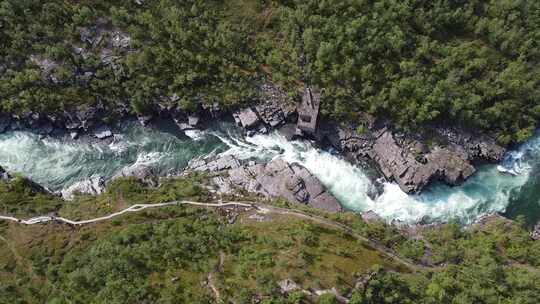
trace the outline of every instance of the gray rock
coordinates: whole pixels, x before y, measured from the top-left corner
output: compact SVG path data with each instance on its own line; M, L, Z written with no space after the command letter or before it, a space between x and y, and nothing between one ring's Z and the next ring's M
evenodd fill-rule
M107 126L105 125L103 125L99 127L94 131L94 136L99 139L104 139L113 136L112 130Z
M10 117L0 115L0 133L2 133L6 132L9 128L11 124L11 118L8 118Z
M77 131L74 131L70 132L70 138L73 140L77 139L79 137L79 133Z
M111 42L112 46L118 48L129 48L131 41L131 37L125 33L120 31L116 31L112 33L112 37Z
M158 185L157 177L154 171L151 167L141 164L136 164L129 167L123 169L111 179L114 180L120 178L133 177L142 182L148 185L155 187Z
M291 292L297 291L301 289L299 285L295 282L289 279L286 279L279 282L278 281L278 285L282 294L287 294Z
M103 177L97 177L78 182L67 188L61 191L62 198L65 200L73 200L76 194L97 195L102 194L105 189L105 181Z
M443 180L449 184L456 185L472 175L475 171L474 167L470 164L466 158L445 148L436 147L429 153L425 157L425 161L420 161L414 151L409 150L410 146L398 143L391 131L384 131L377 139L370 153L371 158L376 162L386 178L396 181L402 190L408 193L415 193L420 191L429 183L434 180Z
M237 123L241 126L245 128L251 128L257 125L260 121L260 119L258 115L252 108L248 107L249 108L244 109L239 112L234 113L233 115Z
M238 159L231 155L227 155L225 156L216 158L206 159L194 159L189 162L187 168L189 170L202 172L205 171L215 172L230 169L234 169L240 167L240 163Z
M336 198L331 195L320 181L304 167L298 164L294 164L290 165L281 159L276 159L266 163L255 164L251 162L243 164L237 159L231 155L227 155L209 160L197 160L190 162L187 170L221 173L224 176L213 180L214 184L218 187L218 192L230 194L234 188L240 188L252 193L256 193L268 198L281 198L294 203L308 204L316 208L322 209L331 212L337 212L343 210Z
M4 182L8 182L10 181L12 177L11 176L4 168L0 166L0 181Z
M200 120L199 116L194 115L190 115L189 117L188 115L188 123L191 127L195 127L199 125L200 121Z
M384 220L375 212L371 210L362 213L361 216L364 221L368 223L375 222L380 222Z
M142 126L148 126L148 125L152 119L152 116L150 115L140 115L136 117L138 118L137 119Z
M535 240L540 240L540 222L538 222L534 227L532 231L531 232L531 238Z

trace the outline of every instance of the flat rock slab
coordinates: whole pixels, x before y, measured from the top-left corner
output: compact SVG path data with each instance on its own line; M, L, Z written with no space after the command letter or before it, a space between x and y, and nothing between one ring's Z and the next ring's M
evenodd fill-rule
M108 138L113 136L113 133L111 129L107 126L99 126L94 132L94 136L99 139L103 139Z
M260 121L260 119L257 113L250 107L249 107L239 112L234 114L235 119L242 127L247 128L251 128L256 126Z
M257 164L251 163L243 164L233 156L228 155L213 159L192 161L188 166L188 171L205 171L223 173L219 178L213 178L214 184L218 187L218 191L224 193L231 194L235 188L240 188L252 193L256 193L268 198L282 198L290 202L296 203L307 204L313 207L331 212L338 212L343 209L335 197L327 191L324 185L312 174L304 167L296 163L290 164L279 158L263 164L261 163Z
M404 192L409 193L415 193L421 190L432 181L437 180L442 180L451 185L457 185L473 174L476 170L467 159L467 155L456 153L444 148L435 148L424 156L424 162L418 160L414 153L410 151L409 147L399 145L390 131L385 131L376 140L370 153L371 158L377 163L384 176L388 179L396 181Z

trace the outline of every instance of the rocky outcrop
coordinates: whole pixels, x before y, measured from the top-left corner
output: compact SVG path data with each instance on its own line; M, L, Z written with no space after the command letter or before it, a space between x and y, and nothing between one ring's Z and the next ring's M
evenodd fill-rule
M123 178L132 177L146 184L154 187L158 186L158 181L157 176L152 168L148 166L141 164L136 164L129 167L123 169L111 179L114 180L119 178Z
M198 171L217 172L224 173L211 179L221 193L230 193L233 189L238 188L243 189L249 192L259 194L267 198L282 198L290 202L307 204L313 207L331 212L337 212L342 210L341 206L334 196L330 194L319 180L305 168L298 164L288 164L281 159L273 160L267 163L260 163L248 162L244 164L239 160L232 156L226 156L208 160L199 160L191 162L187 170Z
M530 234L532 239L536 240L540 240L540 222L538 222L533 228L533 229Z
M393 135L390 131L385 131L376 139L372 150L369 155L377 164L386 178L397 182L402 190L408 193L414 193L419 191L429 183L434 180L442 180L451 185L457 185L470 176L475 172L474 167L470 164L466 158L461 155L444 148L436 147L424 155L419 151L412 150L398 144Z
M399 184L400 188L407 193L415 193L420 191L431 182L437 180L444 182L450 185L457 185L461 183L475 172L474 163L479 161L496 162L502 159L505 149L496 144L495 140L485 135L474 135L464 131L460 132L448 129L430 129L430 134L401 134L391 129L389 123L377 123L372 116L365 114L360 116L362 122L357 128L326 122L318 129L317 139L324 145L329 145L344 153L351 154L359 160L370 158L386 178Z
M260 98L261 102L249 107L243 108L233 113L233 116L238 126L242 127L247 130L248 135L252 135L256 133L266 133L271 130L283 125L287 122L294 120L296 113L296 107L289 99L286 93L285 93L276 86L267 83L261 86Z
M256 112L250 107L249 107L234 113L233 116L238 125L244 127L242 128L250 129L258 125L259 124L261 120Z
M11 176L4 168L0 166L0 181L5 182L9 182L11 180Z
M282 294L286 294L300 290L301 290L300 286L297 283L290 279L286 279L281 281L280 282L279 280L278 285Z
M61 195L64 200L73 200L75 196L79 194L92 195L98 195L102 193L105 189L105 179L102 177L95 177L90 179L78 182L67 188L61 191Z
M1 115L0 113L0 134L5 132L6 131L7 131L11 124L11 118L7 116Z
M105 125L102 125L100 126L94 130L94 136L99 139L103 139L108 138L113 136L113 132L112 132L111 128Z
M283 125L296 113L293 107L283 106L274 102L264 102L266 103L261 103L254 106L245 108L233 113L233 117L237 125L246 129L248 135L252 135L256 133L266 133L271 130Z
M368 211L361 213L361 217L364 222L371 223L378 222L382 222L385 220L381 217L375 212L371 210L368 210Z

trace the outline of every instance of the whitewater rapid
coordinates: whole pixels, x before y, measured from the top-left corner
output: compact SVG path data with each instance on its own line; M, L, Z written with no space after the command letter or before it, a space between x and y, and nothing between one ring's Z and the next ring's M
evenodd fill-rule
M376 192L376 185L361 169L338 156L315 148L307 142L292 142L276 132L270 135L258 135L245 139L245 143L227 142L230 148L227 152L243 158L272 157L280 157L290 163L295 162L304 166L320 179L341 203L347 209L360 212L371 210L388 220L395 220L409 223L443 221L454 219L466 224L485 214L505 211L512 193L524 185L528 179L531 166L527 164L540 153L540 138L533 139L516 151L510 152L501 165L505 168L519 172L516 176L499 172L497 166L487 165L480 167L477 173L461 186L453 187L441 184L431 185L420 195L409 195L402 191L395 182L382 182L382 192L374 198L371 194Z
M144 127L131 123L123 126L110 142L95 142L84 140L74 141L49 137L43 138L36 134L19 131L11 132L0 135L0 165L11 171L20 173L28 177L54 191L59 191L79 182L97 177L108 179L127 167L143 164L153 167L161 175L175 174L184 168L191 159L205 155L222 152L228 147L217 138L212 136L204 136L194 139L187 137L180 138L170 133Z
M54 190L60 190L82 180L97 176L109 178L124 168L142 163L154 167L161 174L174 174L184 168L189 160L219 153L230 154L242 159L268 160L279 157L290 163L298 163L304 166L321 180L346 209L361 212L372 210L389 221L396 220L409 223L455 220L467 224L484 214L505 211L511 200L528 181L530 173L540 154L540 136L535 137L515 151L510 152L499 166L489 165L480 167L477 173L458 188L435 183L419 195L406 195L396 183L374 181L367 176L366 171L331 153L314 148L309 142L289 141L277 132L267 135L260 135L244 138L232 125L221 125L210 131L193 134L194 139L180 138L172 134L135 125L127 125L109 144L77 142L48 138L42 139L38 136L27 132L11 132L0 136L0 165L12 171L17 171ZM499 171L508 171L514 174L504 174Z

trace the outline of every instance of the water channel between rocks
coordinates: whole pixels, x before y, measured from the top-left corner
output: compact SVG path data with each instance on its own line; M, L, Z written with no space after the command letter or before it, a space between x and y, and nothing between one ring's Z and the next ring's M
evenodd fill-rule
M469 223L485 213L500 212L511 218L523 213L530 223L537 221L540 216L540 136L535 136L516 150L508 153L502 164L496 165L485 165L479 168L477 173L460 186L452 187L440 184L432 185L419 195L407 195L394 183L384 183L380 195L370 198L375 186L364 170L331 153L317 149L307 142L289 141L277 132L269 134L246 137L231 124L222 123L200 133L192 132L188 138L162 129L145 128L131 121L122 125L112 140L101 142L80 140L74 141L40 136L29 132L13 131L0 135L0 165L11 171L18 172L55 191L68 187L76 182L97 176L109 178L126 167L141 164L151 166L162 175L179 173L191 159L220 153L231 154L242 159L269 159L280 157L290 163L296 162L304 166L323 182L346 209L360 212L370 210L389 220L399 220L412 223L420 221L443 221L455 219L463 223ZM504 169L514 174L502 174L500 169Z

